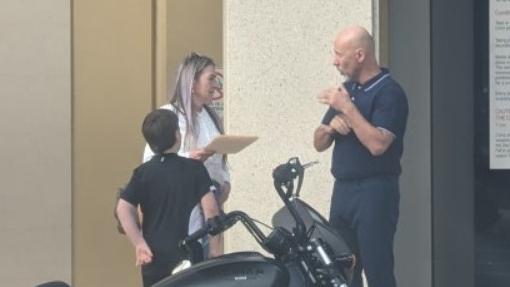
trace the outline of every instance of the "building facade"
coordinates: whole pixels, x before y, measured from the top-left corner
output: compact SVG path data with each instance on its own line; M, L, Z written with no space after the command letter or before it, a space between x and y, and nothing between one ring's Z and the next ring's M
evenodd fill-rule
M140 286L139 272L134 265L134 253L127 239L117 233L112 213L117 189L127 181L133 168L141 162L144 143L140 133L140 125L145 114L165 102L179 61L191 50L212 56L225 73L224 122L227 133L258 135L259 140L244 151L229 158L232 172L232 194L226 210L240 209L264 222L270 222L270 217L281 205L272 185L271 169L295 155L304 162L318 160L321 164L307 171L301 196L327 216L332 185L329 152L317 154L312 147L312 135L325 110L315 99L318 91L342 81L332 65L332 45L336 32L346 25L360 24L376 35L380 60L403 86L409 96L410 114L405 143L401 181L401 211L396 240L396 270L399 286L490 286L479 283L488 274L478 272L484 267L475 230L477 183L486 184L479 175L488 169L477 161L484 137L479 135L486 127L480 96L488 88L487 47L488 29L480 29L489 22L488 1L458 0L371 0L349 1L325 0L213 0L172 1L168 0L75 0L35 1L4 0L0 4L0 93L2 101L0 107L1 155L0 224L6 232L2 236L0 272L2 285L31 286L44 281L63 280L75 286ZM239 226L226 234L227 249L231 251L257 249L256 242ZM503 182L497 186L504 189L507 185Z

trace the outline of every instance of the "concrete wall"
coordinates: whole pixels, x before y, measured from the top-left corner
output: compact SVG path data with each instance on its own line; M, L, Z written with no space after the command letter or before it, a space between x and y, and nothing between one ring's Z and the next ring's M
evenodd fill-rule
M113 217L114 200L117 189L128 181L132 171L140 162L144 143L140 130L142 120L146 113L150 111L152 104L153 83L152 68L152 2L143 0L74 0L73 5L73 41L74 81L73 114L73 287L104 286L141 286L139 271L135 266L134 250L126 237L117 234Z
M312 146L313 133L327 108L317 103L316 96L322 89L339 84L342 80L333 66L332 44L337 31L344 26L356 23L371 29L372 13L370 0L352 2L331 0L316 1L300 0L233 0L224 2L224 40L226 129L229 134L244 134L260 136L259 140L245 150L229 158L232 170L232 194L227 206L228 210L239 209L264 222L269 223L272 215L282 204L273 187L271 173L273 168L293 156L299 156L302 162L319 160L321 164L307 170L301 196L328 217L332 178L330 171L330 150L319 155ZM241 225L227 233L227 250L261 249Z
M430 40L430 3L426 1L419 1L396 0L389 2L389 66L392 74L401 84L407 93L410 107L408 123L404 146L404 153L402 161L403 171L401 178L401 193L400 216L395 242L396 273L399 286L405 286L428 287L432 286L432 212L431 137L432 132L431 117L431 75Z
M71 14L70 1L7 0L0 2L0 135L0 183L0 209L1 243L0 278L2 286L30 286L46 281L58 279L70 282L71 276L71 70L70 46L71 42Z

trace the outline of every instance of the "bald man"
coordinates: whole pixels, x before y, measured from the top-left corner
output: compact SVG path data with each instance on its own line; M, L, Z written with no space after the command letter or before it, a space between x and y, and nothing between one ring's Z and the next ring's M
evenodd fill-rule
M360 261L351 286L363 286L361 278L361 268L363 269L370 287L396 287L394 272L393 241L399 214L399 176L401 172L400 159L403 152L403 141L408 113L408 105L406 95L400 86L390 75L387 69L381 68L376 59L373 37L362 27L354 26L339 32L334 43L334 66L346 80L342 85L324 90L318 97L318 102L330 106L314 134L314 148L320 152L325 151L334 143L331 171L335 179L330 211L330 223L338 229L345 222L351 226L357 235Z

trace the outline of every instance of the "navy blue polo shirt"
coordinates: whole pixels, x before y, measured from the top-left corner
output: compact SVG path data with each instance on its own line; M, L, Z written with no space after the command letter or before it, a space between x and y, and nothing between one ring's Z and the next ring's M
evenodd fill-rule
M381 175L399 175L401 171L400 159L403 152L403 140L408 114L408 103L405 93L398 83L391 77L387 69L382 69L381 73L362 85L352 81L345 82L344 86L349 93L353 102L362 115L374 126L385 129L394 134L395 138L390 146L382 155L376 156L371 155L369 151L358 139L353 130L347 135L333 134L334 146L331 171L335 179L358 179ZM330 107L323 118L322 124L328 125L335 115L342 113Z

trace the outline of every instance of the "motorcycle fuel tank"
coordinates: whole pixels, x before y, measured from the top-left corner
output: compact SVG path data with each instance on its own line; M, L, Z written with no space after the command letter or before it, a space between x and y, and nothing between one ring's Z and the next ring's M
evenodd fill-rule
M202 262L164 279L152 287L209 287L213 286L232 287L253 287L257 286L278 287L283 287L288 286L289 280L289 274L287 270L276 263L273 259L267 258L256 252L239 252L225 255Z

